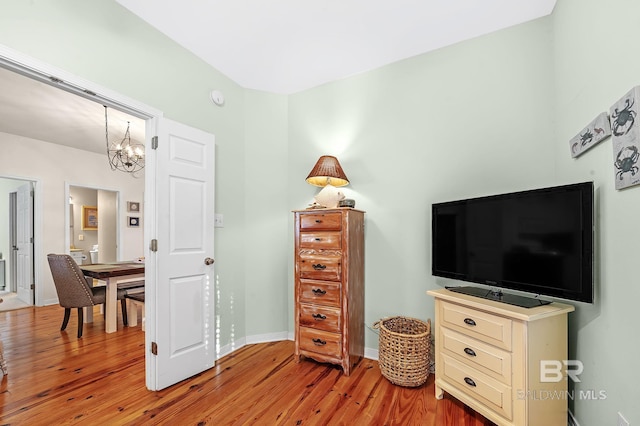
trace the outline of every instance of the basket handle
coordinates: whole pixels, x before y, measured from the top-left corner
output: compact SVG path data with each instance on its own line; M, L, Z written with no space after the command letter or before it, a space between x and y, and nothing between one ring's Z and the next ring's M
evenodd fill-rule
M377 321L373 323L372 328L378 330L380 327L380 321Z

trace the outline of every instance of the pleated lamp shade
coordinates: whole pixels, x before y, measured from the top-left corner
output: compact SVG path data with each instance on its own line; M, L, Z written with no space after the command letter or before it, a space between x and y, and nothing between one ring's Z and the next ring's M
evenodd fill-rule
M326 155L321 157L320 157L306 179L307 183L315 186L322 187L329 185L337 187L348 185L349 181L336 157Z

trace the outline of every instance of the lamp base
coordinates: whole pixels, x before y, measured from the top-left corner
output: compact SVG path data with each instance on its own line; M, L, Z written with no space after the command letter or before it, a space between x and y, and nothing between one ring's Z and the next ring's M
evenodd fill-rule
M331 185L326 185L314 198L317 203L318 204L326 208L334 208L338 207L338 203L345 198L345 195L335 187Z

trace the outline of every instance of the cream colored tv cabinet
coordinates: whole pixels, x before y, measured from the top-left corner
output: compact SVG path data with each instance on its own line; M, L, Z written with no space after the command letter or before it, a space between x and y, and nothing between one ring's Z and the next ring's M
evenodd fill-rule
M441 399L445 391L498 425L529 426L567 425L567 380L562 363L562 379L555 381L559 375L546 368L541 378L541 361L549 360L556 364L567 359L567 315L574 310L573 306L557 303L531 308L523 308L441 289L426 292L435 298L435 393L437 399Z

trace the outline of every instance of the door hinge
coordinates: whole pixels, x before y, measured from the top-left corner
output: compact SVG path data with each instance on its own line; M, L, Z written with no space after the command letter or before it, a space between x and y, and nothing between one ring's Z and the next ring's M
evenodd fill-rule
M158 354L157 349L157 344L156 342L152 342L151 345L151 352L153 355L157 355Z
M34 290L35 288L35 284L31 284L30 287L31 290Z
M153 136L152 139L152 149L154 149L154 150L158 148L158 136Z
M158 248L157 239L152 239L150 243L150 250L153 252L157 252Z

